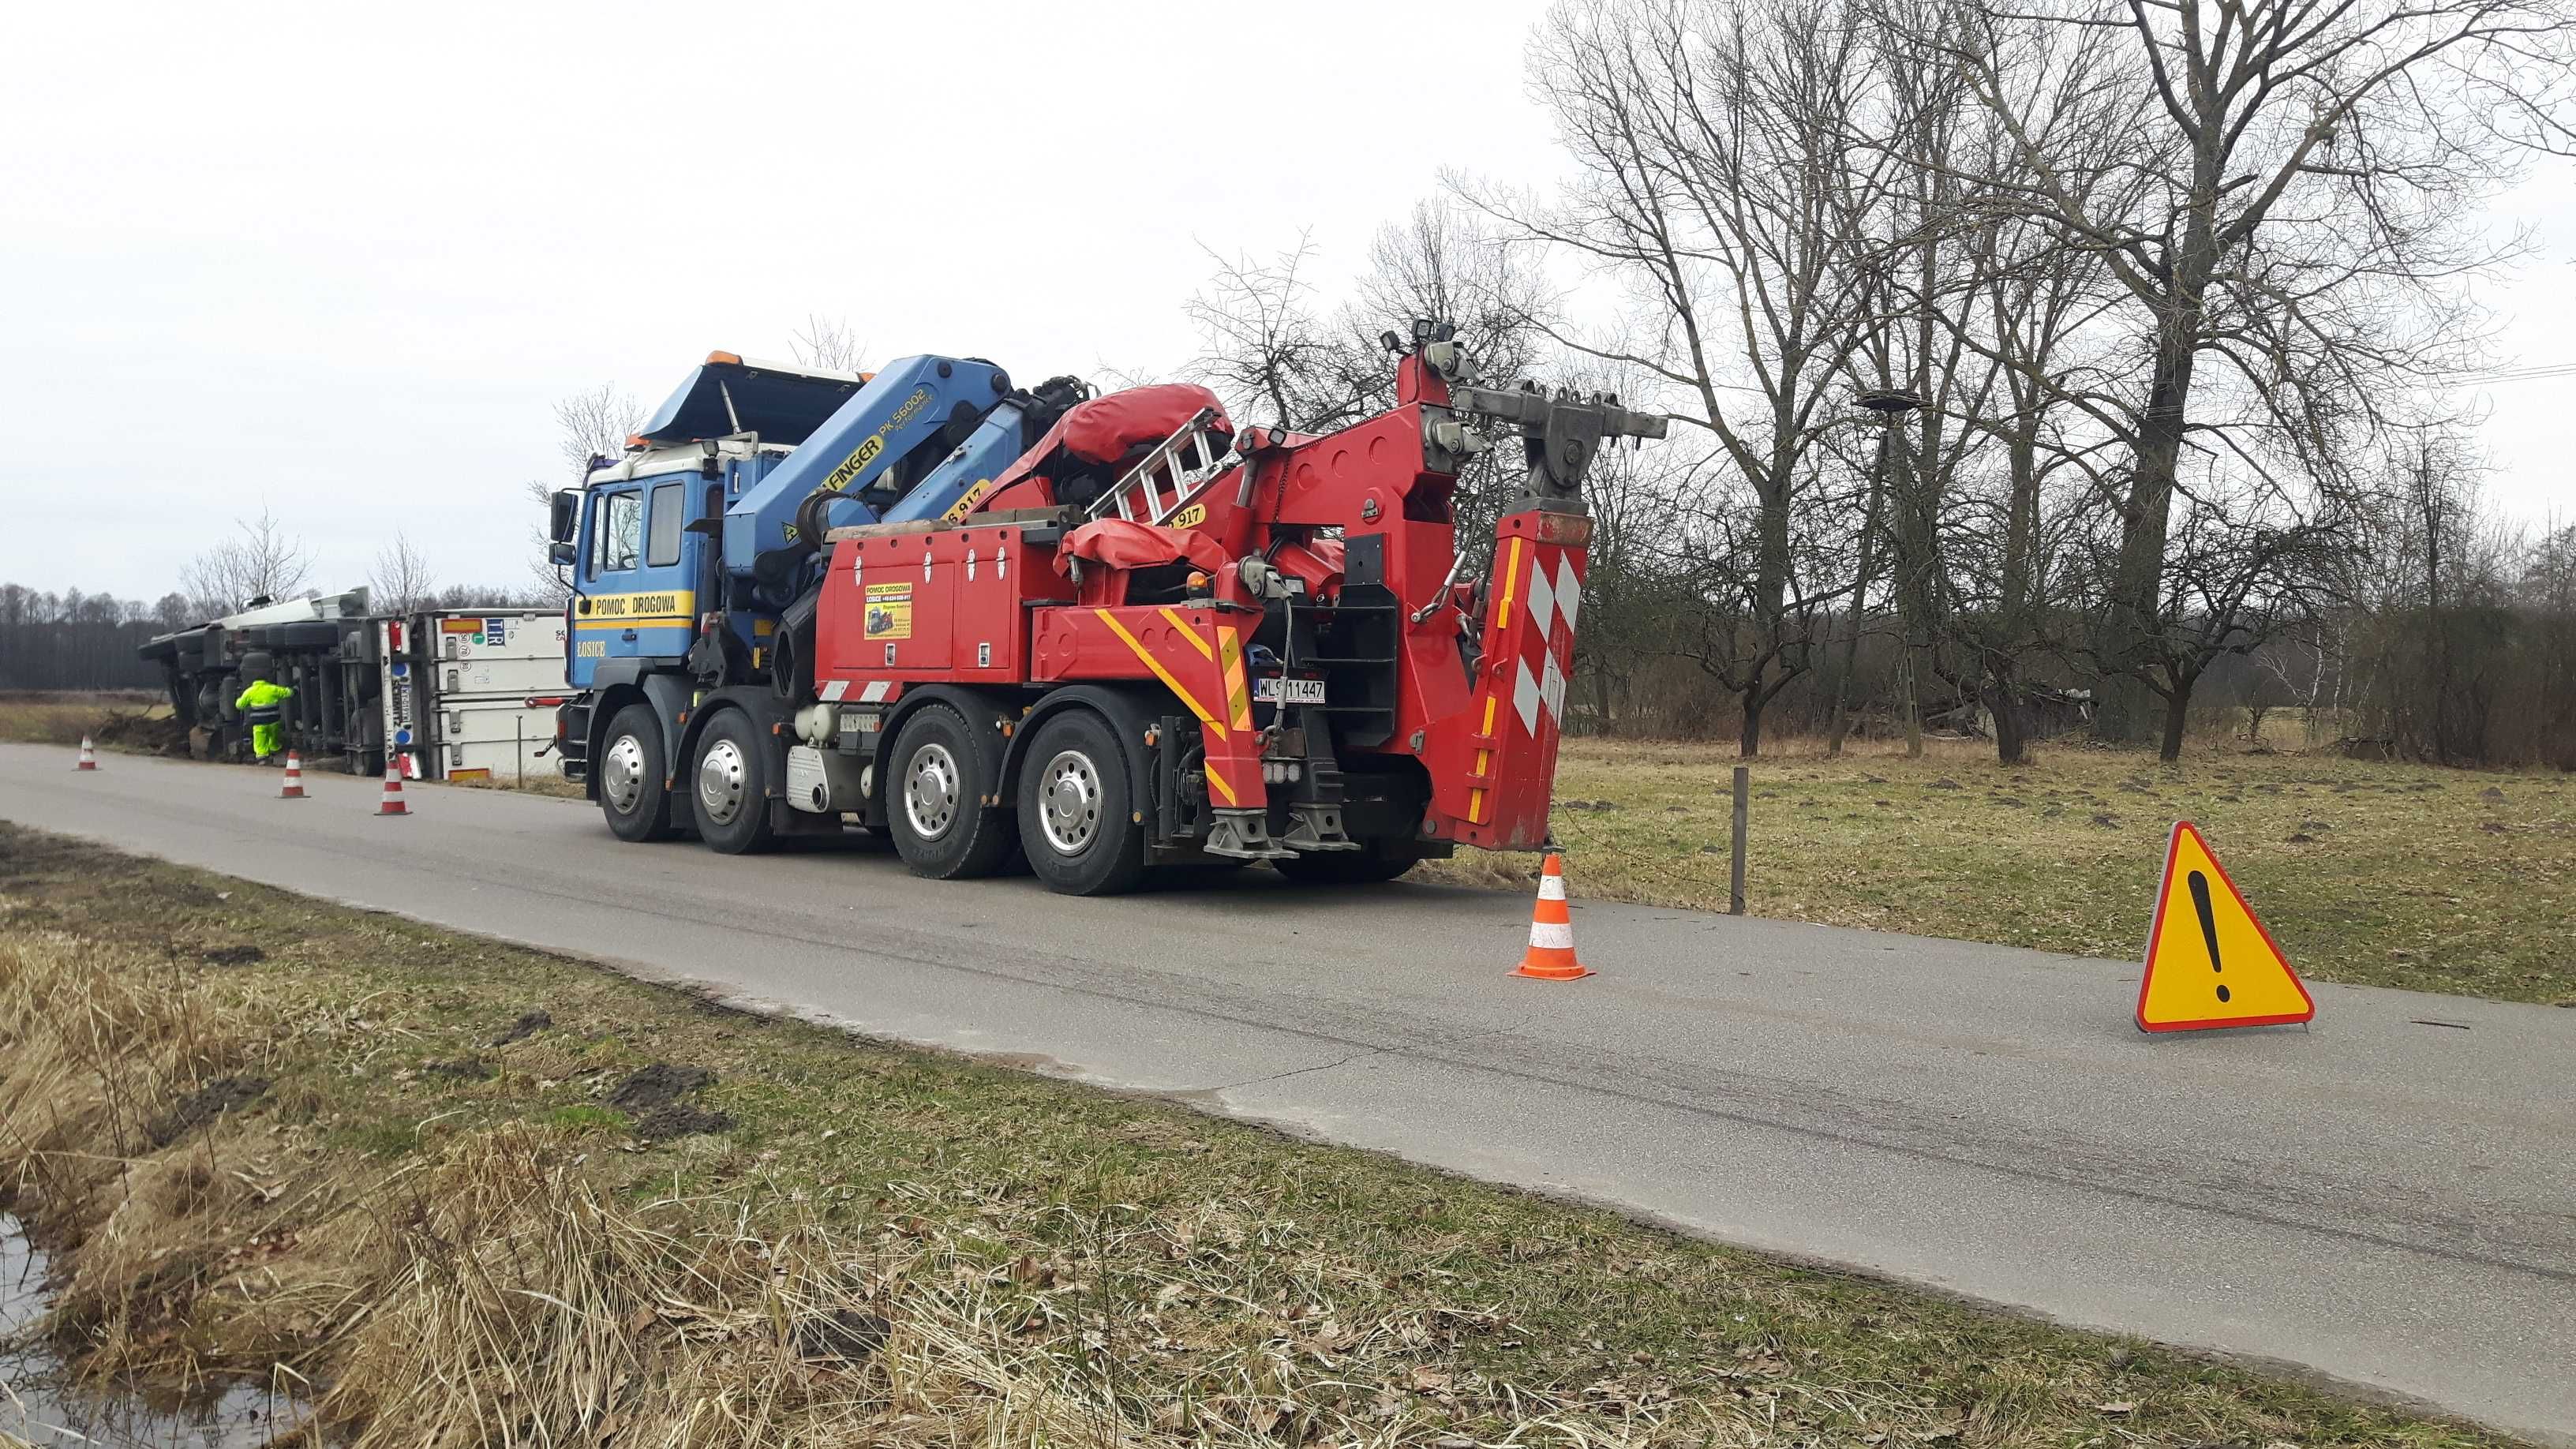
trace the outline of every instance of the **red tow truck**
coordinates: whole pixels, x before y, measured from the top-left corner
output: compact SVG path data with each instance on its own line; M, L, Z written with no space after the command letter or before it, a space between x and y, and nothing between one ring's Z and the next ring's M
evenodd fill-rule
M862 826L884 832L915 873L949 879L1026 866L1053 890L1093 895L1134 889L1164 868L1265 861L1302 882L1383 881L1458 845L1521 851L1543 844L1592 526L1580 486L1598 450L1617 438L1662 438L1665 419L1623 409L1614 397L1477 385L1466 350L1445 325L1422 322L1385 340L1398 355L1395 407L1321 437L1233 424L1205 389L1169 384L1088 397L1024 421L1036 439L933 516L809 529L803 573L772 563L760 583L777 622L745 633L723 608L702 613L688 702L660 739L641 697L612 712L588 697L567 708L564 731L618 833L634 839L687 827L720 851L758 850L781 835ZM1495 441L1517 442L1528 467L1522 491L1500 519L1484 578L1458 549L1452 499L1461 467ZM606 766L623 750L630 764L623 799Z

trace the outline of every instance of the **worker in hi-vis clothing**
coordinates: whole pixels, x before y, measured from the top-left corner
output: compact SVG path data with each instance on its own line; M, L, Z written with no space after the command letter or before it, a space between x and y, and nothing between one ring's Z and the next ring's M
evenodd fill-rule
M255 670L253 680L235 701L249 725L255 757L263 763L279 751L282 723L281 702L293 697L294 690L274 683L267 678L268 670L263 666Z

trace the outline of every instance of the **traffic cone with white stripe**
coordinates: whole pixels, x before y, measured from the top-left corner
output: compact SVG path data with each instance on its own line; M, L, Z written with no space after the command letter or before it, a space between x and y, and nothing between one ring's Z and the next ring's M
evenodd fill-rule
M91 737L85 734L82 738L75 769L81 771L93 771L98 769Z
M282 799L306 799L301 781L300 766L300 754L291 748L287 753L280 795Z
M1560 854L1551 850L1545 858L1534 908L1528 949L1515 975L1548 980L1571 980L1594 974L1577 961Z
M408 813L402 790L402 779L398 762L389 756L383 783L383 793L379 808L375 813L379 816L402 816Z

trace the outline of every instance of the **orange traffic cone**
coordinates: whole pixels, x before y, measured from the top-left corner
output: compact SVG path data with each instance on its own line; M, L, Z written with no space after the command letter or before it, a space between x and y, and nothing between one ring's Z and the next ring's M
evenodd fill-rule
M1571 980L1594 974L1579 963L1575 952L1560 855L1552 851L1546 855L1535 902L1528 949L1515 975L1547 980Z
M280 795L281 799L299 799L306 798L301 782L299 753L291 748L287 753Z
M400 816L408 813L401 786L401 776L398 763L389 757L383 784L383 793L379 808L375 813L380 816Z
M82 738L75 770L92 771L98 769L91 737L85 734Z

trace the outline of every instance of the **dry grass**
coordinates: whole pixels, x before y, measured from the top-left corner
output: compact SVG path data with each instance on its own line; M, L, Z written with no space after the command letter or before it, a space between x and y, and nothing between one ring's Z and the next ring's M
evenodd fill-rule
M2175 818L2194 819L2298 968L2314 978L2533 1001L2576 1002L2576 779L2555 773L2478 773L2305 754L2202 749L2167 767L2147 755L2070 745L2041 747L2028 767L2004 769L1982 743L1934 741L1922 760L1904 759L1901 746L1861 745L1839 760L1803 740L1752 763L1747 909L1753 914L2126 958L2142 950L2167 834ZM1576 894L1715 910L1727 908L1732 751L1684 744L1574 740L1563 751L1554 819ZM1453 880L1521 886L1535 865L1529 858L1464 852L1429 871Z
M354 1445L904 1443L1005 1446L1802 1446L2494 1445L2504 1440L2144 1345L2075 1333L1676 1237L1625 1221L1137 1099L741 1015L566 961L0 826L0 1201L29 1220L68 1272L53 1325L87 1369L177 1381L248 1377L310 1387L318 1432ZM710 1069L693 1135L655 1136L615 1088L661 1061ZM191 1099L234 1108L172 1133L172 1105ZM533 1007L552 1024L503 1032Z
M0 692L0 741L76 745L86 735L94 736L103 747L111 747L131 734L146 752L158 751L165 742L160 732L147 729L146 721L168 721L173 713L167 701L147 693Z

